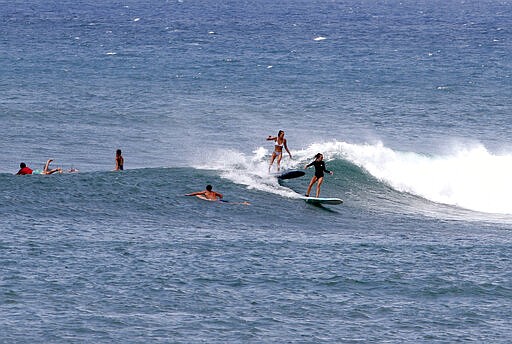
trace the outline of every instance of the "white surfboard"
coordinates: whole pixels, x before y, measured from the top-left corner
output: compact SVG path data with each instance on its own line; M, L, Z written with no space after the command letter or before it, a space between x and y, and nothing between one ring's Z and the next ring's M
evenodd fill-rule
M241 202L234 202L221 199L209 199L207 198L203 195L196 195L196 197L202 200L213 202L226 203L233 204L246 205L250 205L250 202L245 201Z
M326 204L335 205L342 204L343 202L343 200L339 198L325 198L319 197L321 198L311 197L305 197L304 199L306 203L315 204Z

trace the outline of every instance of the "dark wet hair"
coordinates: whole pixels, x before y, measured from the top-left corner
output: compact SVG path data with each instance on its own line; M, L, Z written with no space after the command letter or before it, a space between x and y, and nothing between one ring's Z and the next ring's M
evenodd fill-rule
M26 166L27 165L23 162L20 163L20 168L25 168Z
M283 130L279 130L278 133L277 137L278 136L279 137L281 133L285 133L284 132Z
M116 151L116 155L121 155L122 154L121 149L117 149Z
M212 185L208 184L206 187L207 192L208 191L211 191L212 189Z
M321 155L322 157L322 153L317 153L314 158L315 158L315 160L319 158Z

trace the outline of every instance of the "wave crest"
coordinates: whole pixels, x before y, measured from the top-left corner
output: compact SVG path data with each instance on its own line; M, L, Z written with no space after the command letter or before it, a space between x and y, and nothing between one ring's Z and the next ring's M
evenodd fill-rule
M307 150L310 155L314 150L322 151L327 158L343 158L362 168L379 180L401 192L405 192L422 197L433 202L451 205L475 211L502 214L512 214L512 184L510 180L510 173L512 169L512 154L494 154L490 152L482 145L477 145L454 148L453 152L444 155L430 156L413 152L404 152L385 147L382 143L358 145L341 142L332 142L318 146L313 145Z

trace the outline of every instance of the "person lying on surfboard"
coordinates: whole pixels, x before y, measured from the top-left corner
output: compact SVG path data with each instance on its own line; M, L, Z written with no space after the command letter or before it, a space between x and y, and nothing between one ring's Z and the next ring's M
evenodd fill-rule
M27 165L23 162L20 163L20 168L16 175L23 175L32 174L33 172L33 170L26 166Z
M187 196L198 196L202 198L204 197L205 199L215 201L223 199L223 195L217 192L213 191L212 192L212 187L211 185L207 185L205 190L191 193L184 195Z
M269 168L269 172L277 156L277 171L280 171L280 164L282 159L283 153L283 146L285 149L290 157L291 160L292 156L287 146L287 141L284 137L284 131L280 130L279 131L277 136L273 136L269 135L266 140L271 141L275 141L274 151L273 152L270 161Z
M324 176L324 172L328 172L331 176L333 173L332 171L328 171L325 166L325 162L323 160L323 156L320 152L315 155L315 160L305 166L305 170L306 169L311 166L315 166L315 174L312 178L310 182L305 196L309 197L310 192L315 182L317 183L316 190L316 198L318 198L320 194L320 189L323 182Z
M224 203L238 205L236 204L243 205L250 205L250 203L246 201L240 202L235 202L223 200L223 195L217 192L213 191L212 192L212 187L211 185L207 185L205 190L191 193L184 195L187 196L195 196L203 200L220 202Z

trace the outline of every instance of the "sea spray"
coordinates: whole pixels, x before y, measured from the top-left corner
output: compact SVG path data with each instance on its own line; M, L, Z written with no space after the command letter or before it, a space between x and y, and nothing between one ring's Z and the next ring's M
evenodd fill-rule
M510 183L510 172L512 168L512 154L495 154L489 151L482 145L474 145L463 148L457 148L451 153L443 155L427 155L414 152L405 152L391 149L381 143L373 144L353 144L335 141L321 144L314 144L295 155L300 156L312 155L316 151L323 152L327 160L334 159L345 159L359 166L376 178L400 192L405 192L422 197L434 202L457 206L474 211L505 214L512 214L512 183Z

